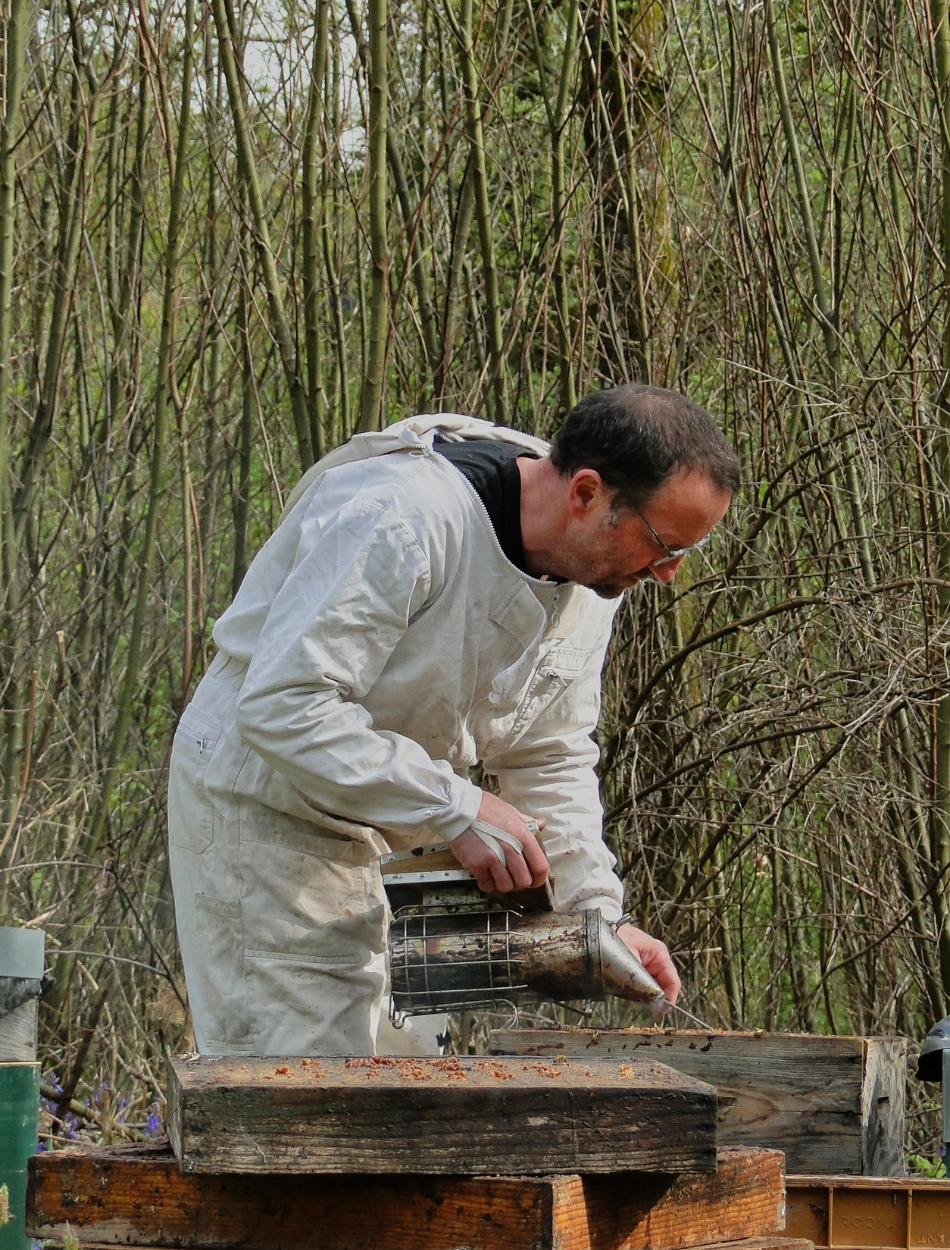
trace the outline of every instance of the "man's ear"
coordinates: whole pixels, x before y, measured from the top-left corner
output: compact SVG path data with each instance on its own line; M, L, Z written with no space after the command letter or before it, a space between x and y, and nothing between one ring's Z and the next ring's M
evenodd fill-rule
M600 475L595 469L583 468L576 471L571 478L568 495L568 506L572 515L579 520L596 510L606 488Z

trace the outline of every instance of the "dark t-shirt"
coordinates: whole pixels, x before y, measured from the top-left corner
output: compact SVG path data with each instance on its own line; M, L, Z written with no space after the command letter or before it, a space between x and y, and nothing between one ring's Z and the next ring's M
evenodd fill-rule
M494 440L474 440L452 441L436 435L433 448L452 463L468 480L485 506L502 550L509 561L526 573L520 518L521 480L516 460L520 455L536 459L537 455L529 450Z

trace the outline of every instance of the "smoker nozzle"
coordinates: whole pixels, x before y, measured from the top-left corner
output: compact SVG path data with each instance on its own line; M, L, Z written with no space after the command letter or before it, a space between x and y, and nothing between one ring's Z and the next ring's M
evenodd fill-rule
M615 930L600 917L598 937L600 941L604 996L613 996L648 1004L655 1017L660 1017L668 1011L670 1006L661 987L638 959L627 947Z

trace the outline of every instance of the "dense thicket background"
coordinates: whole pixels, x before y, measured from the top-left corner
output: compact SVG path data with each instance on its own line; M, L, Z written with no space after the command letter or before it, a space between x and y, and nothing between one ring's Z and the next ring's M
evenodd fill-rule
M45 927L58 983L40 1013L50 1110L119 1137L154 1131L161 1108L161 1054L189 1040L164 856L164 774L175 721L211 656L210 630L303 467L354 431L425 409L476 412L544 435L586 390L633 377L686 390L723 422L743 459L744 493L720 534L665 587L644 586L623 609L605 681L603 795L632 910L676 951L692 1007L721 1026L920 1034L950 1008L950 699L946 658L950 568L948 265L950 261L950 47L945 0L794 0L366 0L166 0L2 0L3 120L0 126L0 704L0 920Z

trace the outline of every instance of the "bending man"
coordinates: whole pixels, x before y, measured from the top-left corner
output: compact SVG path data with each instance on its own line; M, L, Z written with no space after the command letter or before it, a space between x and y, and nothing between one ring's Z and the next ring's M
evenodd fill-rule
M725 513L738 487L738 460L705 411L673 392L633 384L589 395L569 414L550 447L539 439L468 417L438 414L404 420L377 434L358 435L307 472L213 634L219 651L176 730L169 789L170 860L180 940L198 1048L217 1054L373 1054L384 994L386 909L377 859L385 851L444 840L483 887L506 891L550 878L558 911L597 907L610 922L622 917L623 888L603 836L593 733L598 722L601 672L614 616L626 589L649 577L668 583L687 550L703 541ZM680 982L664 944L627 923L618 932L674 1000ZM502 863L471 826L478 818L512 835ZM497 796L469 779L476 764L496 781ZM526 817L543 824L541 844L526 826Z

